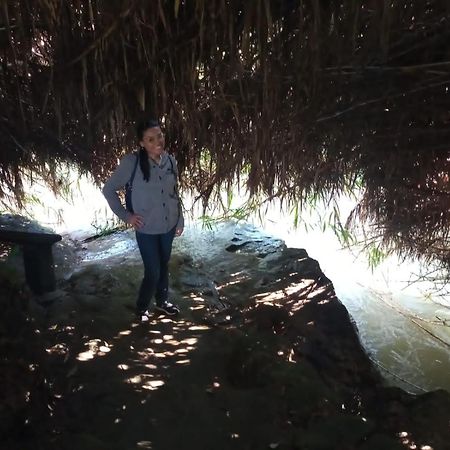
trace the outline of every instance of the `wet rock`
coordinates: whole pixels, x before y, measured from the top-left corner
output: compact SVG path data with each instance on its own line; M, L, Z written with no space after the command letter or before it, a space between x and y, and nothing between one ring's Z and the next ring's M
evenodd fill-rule
M310 364L304 360L299 360L296 364L285 362L276 369L276 379L277 385L281 387L281 391L286 403L286 407L289 414L290 421L297 426L303 426L311 421L321 417L326 417L340 410L340 406L339 396L324 381L320 373Z
M318 450L330 450L355 448L357 444L368 436L374 430L374 425L371 421L355 415L343 414L336 415L324 418L312 424L306 429L301 430L297 436L297 444L300 448L304 448Z
M173 253L171 257L170 264L171 266L180 267L178 268L188 267L192 267L193 263L193 258L189 255L181 254L177 254Z
M91 434L83 433L78 434L74 435L70 438L70 445L69 449L72 450L78 449L91 450L109 450L111 447L107 444L103 443L101 439Z
M50 304L56 301L62 301L67 296L67 292L61 289L57 289L57 290L43 294L44 295L35 296L35 300L41 305L45 306Z
M250 243L251 242L247 242L249 241L238 244L232 244L226 247L226 251L231 252L235 252L242 248Z
M81 259L79 254L80 250L80 246L75 242L64 237L63 240L53 245L54 267L57 284L61 284L62 281L69 279L74 270L75 270Z
M106 272L102 266L92 264L74 273L68 281L71 291L75 293L80 293L86 295L98 294L103 295L109 294L113 288L119 285L119 280L110 272Z
M54 230L48 227L45 227L33 220L20 215L6 214L0 214L0 229L6 230L21 231L25 231L39 233L54 233Z
M290 316L287 310L283 308L271 305L260 305L249 312L246 316L248 322L255 325L258 330L271 330L277 333L281 332L282 330L289 320Z
M231 240L233 243L225 247L226 251L236 253L251 254L255 255L259 258L264 258L269 255L280 251L285 248L284 242L280 239L265 235L259 230L257 228L250 225L240 225L236 227L235 235Z
M408 416L407 429L413 431L413 440L418 441L422 445L427 445L435 449L442 449L449 445L450 441L450 393L443 390L439 390L423 394L417 397L408 408Z
M405 450L405 447L396 439L390 436L381 433L377 433L369 437L366 441L362 443L358 450Z
M180 282L186 286L190 287L199 288L206 287L208 284L208 279L201 275L199 275L195 273L185 273L180 276Z
M270 350L270 344L253 340L250 336L243 335L236 339L226 364L227 378L232 385L239 388L248 388L265 386L273 381L274 370L276 363L274 359L274 355Z
M262 278L261 278L255 283L255 287L257 288L266 286L270 283L271 279L267 276L262 276Z

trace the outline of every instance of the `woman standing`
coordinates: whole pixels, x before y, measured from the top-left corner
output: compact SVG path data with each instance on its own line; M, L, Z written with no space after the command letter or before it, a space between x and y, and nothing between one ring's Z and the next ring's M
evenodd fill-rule
M181 204L177 189L177 167L175 159L165 151L165 142L164 135L157 121L150 120L137 125L137 135L140 146L138 153L126 155L103 187L103 193L112 211L122 220L133 226L136 231L136 238L144 266L144 277L141 284L137 301L137 315L144 321L149 319L148 307L154 295L156 302L155 310L171 315L179 313L178 307L168 301L168 265L171 253L173 238L182 234L184 222ZM132 203L125 208L116 192L122 189L129 183Z

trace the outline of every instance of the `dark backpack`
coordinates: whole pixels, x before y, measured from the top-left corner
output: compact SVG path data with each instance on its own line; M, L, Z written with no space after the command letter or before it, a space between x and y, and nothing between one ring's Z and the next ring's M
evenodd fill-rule
M139 159L139 157L137 153L136 156L136 160L132 174L129 180L126 184L125 187L125 206L127 210L128 211L134 215L134 211L132 205L132 186L135 176Z

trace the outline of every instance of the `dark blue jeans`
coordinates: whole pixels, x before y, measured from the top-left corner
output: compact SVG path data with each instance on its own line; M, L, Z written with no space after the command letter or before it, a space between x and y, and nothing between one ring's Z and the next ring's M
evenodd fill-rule
M156 304L160 305L168 299L168 280L169 276L168 269L168 264L170 259L173 241L175 233L175 228L164 234L157 234L153 235L136 232L136 239L144 265L144 277L141 284L137 301L137 310L142 311L147 309L154 294L155 296Z

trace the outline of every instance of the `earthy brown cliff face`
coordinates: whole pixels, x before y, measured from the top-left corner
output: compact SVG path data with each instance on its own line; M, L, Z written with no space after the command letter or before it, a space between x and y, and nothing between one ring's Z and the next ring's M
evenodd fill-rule
M21 166L42 171L58 190L65 183L56 172L56 159L73 161L102 181L116 164L116 156L135 146L133 125L141 112L164 119L170 149L175 153L183 172L182 183L208 198L219 185L227 186L238 177L247 176L251 192L284 197L298 203L309 196L330 195L362 186L367 194L355 214L376 222L386 244L407 254L435 258L448 265L450 211L449 172L449 6L447 0L379 2L373 0L328 2L280 0L244 2L240 0L162 1L103 2L88 0L62 2L43 0L31 2L5 1L0 13L0 165L1 175L0 196L10 189L21 199Z
M58 291L39 300L49 302L41 308L31 299L28 310L18 305L18 295L25 300L30 295L21 288L21 276L16 274L16 283L2 281L2 299L8 299L0 324L2 355L1 385L5 388L1 404L2 448L95 449L239 448L320 449L403 449L412 444L445 450L447 444L450 396L442 391L415 397L395 388L385 388L363 351L348 313L335 295L331 283L304 250L286 249L280 241L268 239L262 242L242 233L233 240L242 244L237 253L225 250L232 244L230 236L191 243L186 235L184 244L176 244L171 266L172 295L183 311L176 320L158 316L145 323L136 323L132 309L142 268L131 233L123 232L84 244L76 250L70 242L62 243L55 258L62 264Z

